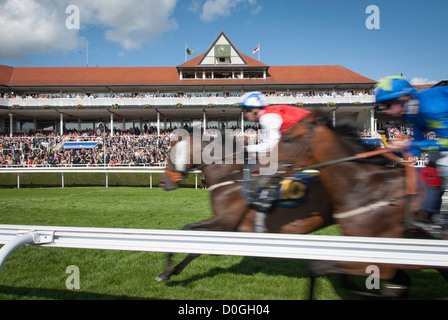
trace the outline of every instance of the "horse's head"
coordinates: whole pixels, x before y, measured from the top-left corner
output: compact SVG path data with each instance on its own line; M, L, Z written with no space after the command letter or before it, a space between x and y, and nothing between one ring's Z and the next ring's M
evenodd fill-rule
M317 165L321 168L329 166L340 160L346 161L345 158L359 154L367 153L377 148L362 144L357 129L350 124L341 124L335 127L330 127L326 119L321 118L319 111L315 111L310 115L298 123L291 129L284 133L278 145L278 153L279 163L283 164L284 168L292 167L295 168L301 168L309 166ZM364 163L368 163L383 166L390 164L389 159L382 156L378 155L364 159Z
M195 166L192 161L193 157L193 145L191 137L187 137L177 142L172 142L172 144L168 150L166 160L166 168L165 172L161 176L159 182L159 186L164 188L167 191L173 190L178 188L180 183L185 177L190 170L194 169Z
M314 159L314 151L315 135L320 126L317 123L320 118L319 113L315 111L283 134L277 146L278 160L279 165L284 167L283 169L304 167L316 163L316 159Z

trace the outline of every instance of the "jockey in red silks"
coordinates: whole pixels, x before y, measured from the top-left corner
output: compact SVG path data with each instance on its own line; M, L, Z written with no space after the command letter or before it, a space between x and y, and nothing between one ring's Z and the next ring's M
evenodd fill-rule
M277 145L283 133L294 126L298 122L308 116L311 112L304 109L287 105L278 105L268 106L267 99L261 92L255 91L244 95L240 104L245 110L245 115L248 120L253 122L258 120L264 135L263 143L250 145L246 148L249 153L268 153Z
M258 121L263 135L263 139L261 143L247 146L247 152L250 154L270 153L277 145L280 140L283 133L294 126L298 122L308 116L311 112L304 109L287 105L277 105L269 106L266 97L261 92L255 91L244 95L240 104L245 112L245 115L248 120L253 122ZM259 195L254 196L254 188L249 185L245 190L246 203L251 205L257 209L257 213L255 219L255 230L261 233L264 229L264 218L266 213L270 211L275 200L277 190L277 186L262 186L263 190ZM246 174L249 170L247 167L245 170Z

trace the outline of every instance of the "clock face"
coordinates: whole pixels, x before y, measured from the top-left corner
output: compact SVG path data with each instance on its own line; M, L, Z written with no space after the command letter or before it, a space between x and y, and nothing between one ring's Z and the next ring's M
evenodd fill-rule
M217 45L215 48L215 55L218 57L230 57L230 45Z

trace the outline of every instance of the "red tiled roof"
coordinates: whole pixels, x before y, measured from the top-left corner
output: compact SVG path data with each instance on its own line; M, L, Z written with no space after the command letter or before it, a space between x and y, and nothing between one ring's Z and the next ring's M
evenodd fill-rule
M327 84L350 83L365 83L374 84L374 80L367 78L341 66L333 65L326 66L269 66L267 79L251 79L237 80L221 79L193 80L185 79L180 81L177 67L16 67L0 66L0 85L14 87L41 86L126 86L188 85L208 85L221 84L225 85L270 84ZM256 66L253 58L243 56L251 66ZM194 60L199 59L200 56L188 61L195 64ZM267 66L261 63L260 66Z
M273 82L281 84L297 83L300 84L313 84L336 83L375 83L376 81L363 76L339 65L324 65L320 66L280 66L270 67L269 73Z
M7 86L9 84L14 68L12 67L1 65L0 66L0 86L5 85Z
M69 85L82 86L108 85L112 86L117 85L137 85L166 84L171 82L175 79L179 78L176 68L170 67L16 67L9 82L9 86L65 86Z

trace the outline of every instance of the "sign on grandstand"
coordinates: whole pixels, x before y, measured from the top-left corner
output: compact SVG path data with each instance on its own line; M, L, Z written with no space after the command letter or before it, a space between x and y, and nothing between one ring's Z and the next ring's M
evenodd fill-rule
M92 149L96 147L98 143L93 141L84 141L80 142L65 142L63 146L64 149Z

